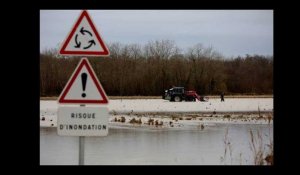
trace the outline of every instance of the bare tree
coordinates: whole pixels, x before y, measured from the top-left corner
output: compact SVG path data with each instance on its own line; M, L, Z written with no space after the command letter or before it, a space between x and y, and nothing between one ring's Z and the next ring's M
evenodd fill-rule
M122 44L117 42L116 43L112 43L108 44L108 46L110 53L110 57L115 58L117 59L121 57L122 53Z
M170 40L160 40L162 41L157 40L153 42L153 41L148 42L146 45L144 49L145 49L146 56L148 57L160 59L168 59L173 56L177 54L179 54L180 49L176 46L175 42Z

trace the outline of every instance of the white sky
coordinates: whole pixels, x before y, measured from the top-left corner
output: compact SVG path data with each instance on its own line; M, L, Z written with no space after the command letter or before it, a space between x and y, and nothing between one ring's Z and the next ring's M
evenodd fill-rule
M273 10L88 10L89 13L105 43L118 42L125 44L131 44L135 43L143 45L150 41L166 39L173 40L183 51L197 43L201 43L205 46L212 46L223 55L228 57L249 54L273 55ZM82 10L40 10L40 50L52 48L58 48L67 36Z

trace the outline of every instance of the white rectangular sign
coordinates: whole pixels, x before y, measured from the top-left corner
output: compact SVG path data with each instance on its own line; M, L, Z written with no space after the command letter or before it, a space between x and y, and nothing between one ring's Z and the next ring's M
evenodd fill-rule
M107 107L59 107L58 110L58 114L57 127L58 135L65 136L106 136L108 133L108 125L109 115Z

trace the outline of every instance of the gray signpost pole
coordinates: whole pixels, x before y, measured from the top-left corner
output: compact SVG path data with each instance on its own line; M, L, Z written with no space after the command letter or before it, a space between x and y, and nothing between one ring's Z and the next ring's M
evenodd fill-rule
M79 136L79 165L84 165L84 143L85 141L84 136ZM80 106L83 107L85 107L85 104L81 104Z
M79 136L79 165L84 165L84 143L85 139L84 141L84 136Z

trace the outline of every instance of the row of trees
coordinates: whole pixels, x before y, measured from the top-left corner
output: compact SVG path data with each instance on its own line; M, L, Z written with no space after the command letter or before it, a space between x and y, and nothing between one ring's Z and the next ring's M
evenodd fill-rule
M211 95L223 92L227 94L273 94L273 58L269 57L256 55L226 59L211 47L204 47L201 43L190 48L183 54L173 41L167 40L149 42L143 47L137 44L124 45L119 43L113 43L108 45L110 52L110 56L106 58L100 57L90 57L89 60L92 66L107 94L112 96L115 95L127 96L134 95L161 95L164 90L176 86L183 86L189 89L195 90L201 94ZM80 59L79 57L64 57L57 55L57 49L44 51L40 55L40 96L58 96L64 87L78 63Z

